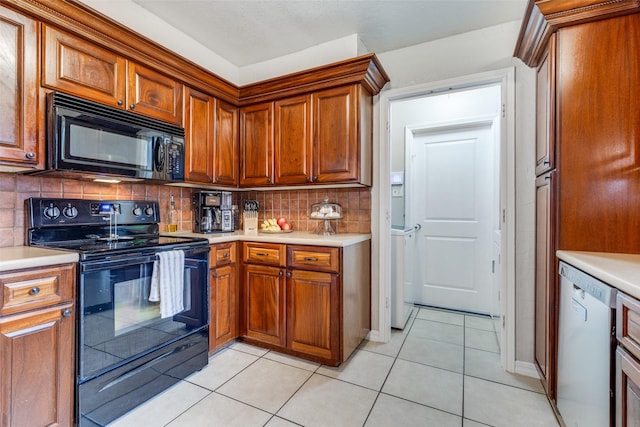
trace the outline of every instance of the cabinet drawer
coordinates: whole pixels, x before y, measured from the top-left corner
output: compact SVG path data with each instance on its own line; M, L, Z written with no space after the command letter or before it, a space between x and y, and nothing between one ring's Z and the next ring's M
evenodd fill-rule
M618 292L616 307L616 333L618 341L630 352L636 357L640 359L640 301Z
M289 267L296 268L309 269L319 271L324 271L339 272L340 259L339 248L331 247L318 247L300 246L288 245L287 252L288 257L287 264Z
M209 264L210 268L236 263L237 255L237 247L236 242L231 242L227 243L223 243L219 244L211 245L210 255L209 256Z
M74 280L75 264L70 264L40 269L25 270L0 274L0 286L2 290L0 298L0 315L5 315L27 310L43 307L60 303L74 298Z
M284 266L286 259L285 245L281 244L243 242L243 261L246 263L252 263L279 266Z

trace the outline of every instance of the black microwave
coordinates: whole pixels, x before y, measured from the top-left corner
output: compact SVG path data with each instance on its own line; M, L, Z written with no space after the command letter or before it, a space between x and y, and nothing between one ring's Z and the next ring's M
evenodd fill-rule
M108 176L165 181L184 181L184 129L179 126L57 92L47 94L47 171L78 173L93 176Z

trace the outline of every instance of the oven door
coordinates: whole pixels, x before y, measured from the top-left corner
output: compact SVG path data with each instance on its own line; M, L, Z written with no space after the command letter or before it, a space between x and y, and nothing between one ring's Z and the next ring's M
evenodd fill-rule
M128 254L120 259L115 255L104 261L80 262L79 305L78 379L81 383L125 364L130 361L177 341L206 327L208 322L208 247L198 249L185 250L184 273L184 311L163 319L160 315L159 303L149 301L153 265L156 259L155 252L135 255Z

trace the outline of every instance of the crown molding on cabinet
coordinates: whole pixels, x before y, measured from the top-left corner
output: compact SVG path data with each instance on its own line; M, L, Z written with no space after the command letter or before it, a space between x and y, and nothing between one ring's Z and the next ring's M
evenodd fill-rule
M622 15L640 12L640 0L530 0L524 16L519 36L515 47L514 56L519 58L530 67L537 67L542 61L551 34L563 27L599 20Z

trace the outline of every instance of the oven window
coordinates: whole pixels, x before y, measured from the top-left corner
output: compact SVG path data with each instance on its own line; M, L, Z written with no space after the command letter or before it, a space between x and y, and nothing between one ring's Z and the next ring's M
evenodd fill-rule
M81 274L80 283L80 332L79 336L80 360L80 378L87 378L113 366L189 334L196 327L206 325L207 321L202 306L197 303L201 298L199 288L203 282L203 269L197 264L185 262L184 281L184 311L171 317L161 319L158 302L149 302L149 296L153 262L99 269Z

